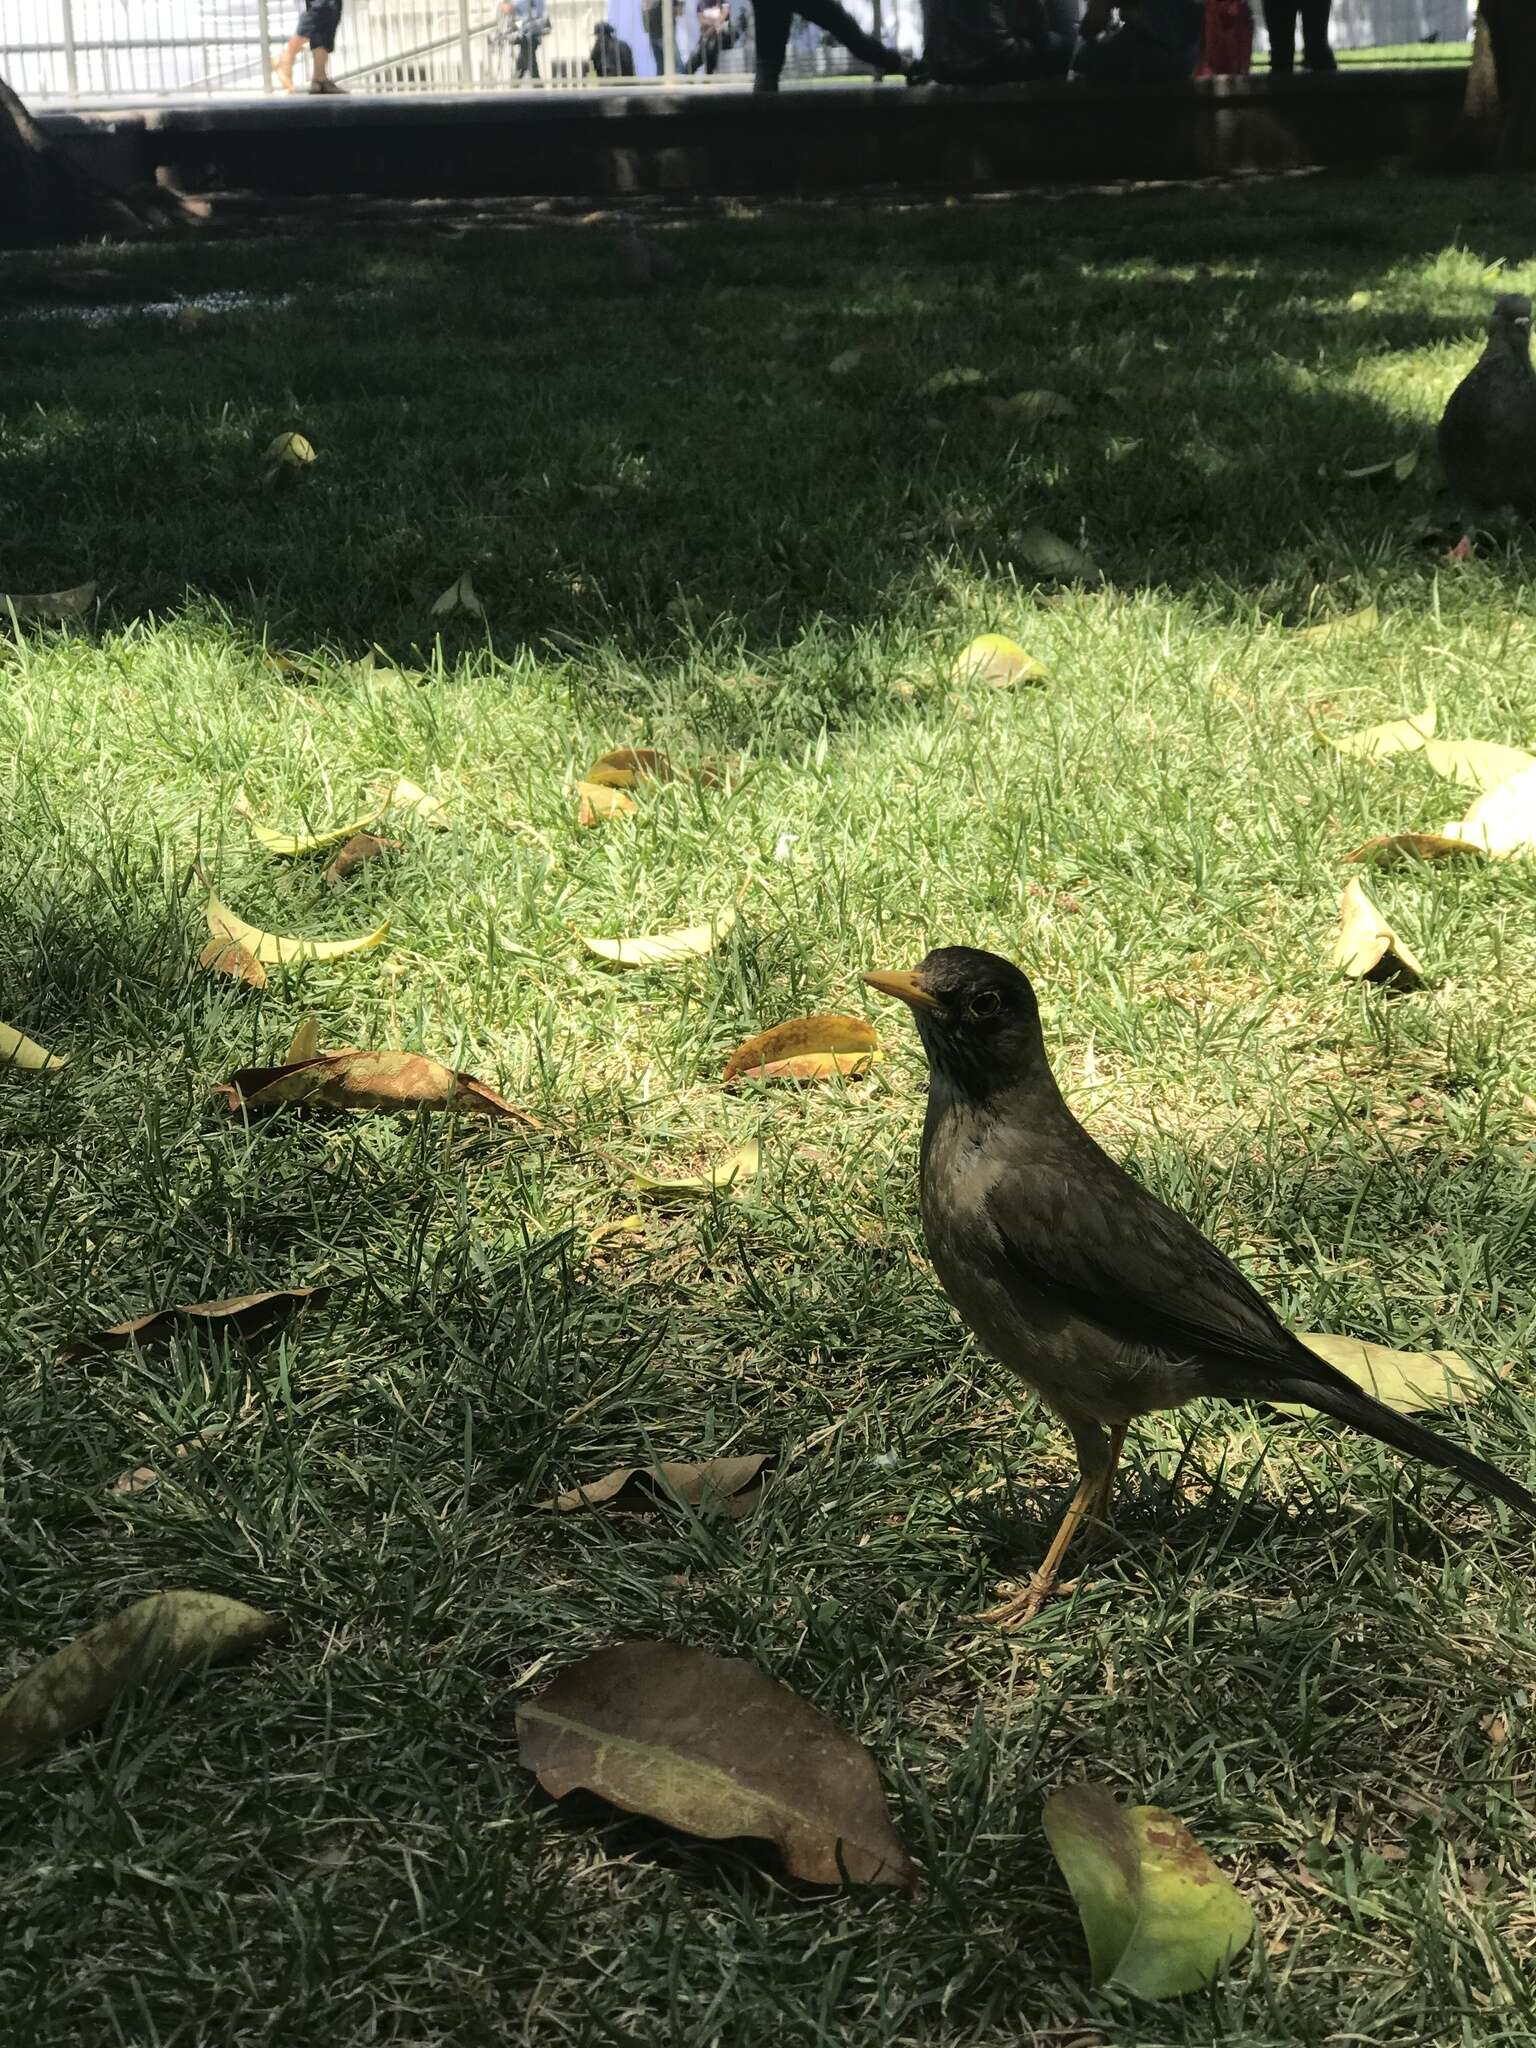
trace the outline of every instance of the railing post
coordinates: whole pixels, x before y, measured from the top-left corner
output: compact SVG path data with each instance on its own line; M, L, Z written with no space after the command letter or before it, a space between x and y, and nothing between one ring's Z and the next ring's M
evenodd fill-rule
M663 80L668 87L675 87L677 80L677 42L674 0L662 0L663 26Z
M458 0L461 83L464 89L469 89L473 82L469 6L469 0Z
M274 87L271 47L270 18L269 0L257 0L257 31L259 40L262 89L265 94L271 95Z
M77 56L73 4L73 0L63 0L62 19L62 38L65 60L67 89L71 98L77 98L79 90Z

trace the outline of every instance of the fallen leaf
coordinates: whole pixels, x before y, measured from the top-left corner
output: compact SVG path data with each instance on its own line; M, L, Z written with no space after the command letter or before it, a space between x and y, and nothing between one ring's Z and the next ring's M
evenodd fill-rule
M1484 741L1452 741L1432 739L1423 748L1426 760L1434 770L1479 793L1489 793L1529 769L1536 769L1536 756L1517 748Z
M287 432L274 437L266 451L266 459L270 464L302 466L313 463L316 459L316 451L304 435L297 432Z
M367 1112L446 1111L512 1120L537 1129L535 1120L471 1074L451 1069L424 1055L392 1050L368 1051L351 1048L336 1052L290 1059L277 1066L239 1070L218 1090L233 1114L259 1114L293 1106Z
M1022 530L1013 540L1013 550L1027 567L1042 575L1065 581L1075 580L1095 584L1102 581L1102 573L1091 555L1084 549L1073 545L1039 524L1031 524Z
M711 923L663 933L616 939L583 937L582 942L595 956L613 965L641 968L672 965L708 955L734 925L737 912L728 905Z
M441 800L431 795L406 778L401 777L391 781L385 778L375 785L381 792L380 811L410 814L433 830L445 831L449 829L449 818Z
M1529 767L1475 799L1463 820L1447 823L1441 830L1446 837L1463 843L1474 850L1498 858L1536 850L1536 761Z
M948 674L952 684L985 683L997 688L1022 683L1041 683L1047 679L1047 668L1009 637L999 634L985 634L974 639L955 657Z
M322 1027L319 1018L311 1016L302 1020L295 1030L284 1057L284 1065L310 1061L320 1056Z
M434 616L452 615L460 610L481 619L485 616L483 606L474 587L471 572L466 569L433 603L430 610Z
M251 835L266 852L283 857L293 857L311 854L342 842L360 832L375 821L377 808L348 822L310 833L288 833L260 824L247 814L246 821Z
M201 1668L249 1653L280 1630L280 1620L234 1600L195 1591L174 1590L142 1599L33 1667L0 1701L0 1763L27 1763L63 1739L99 1721L119 1698L143 1681Z
M1388 1407L1405 1414L1458 1402L1485 1385L1484 1376L1453 1351L1412 1352L1398 1351L1353 1337L1297 1331L1298 1340ZM1282 1412L1304 1415L1313 1412L1305 1403L1269 1403Z
M999 418L1013 419L1032 424L1054 419L1068 419L1076 416L1077 408L1074 402L1063 394L1046 389L1020 391L1010 396L989 395L985 401L989 411Z
M110 1492L117 1496L131 1496L150 1490L159 1483L161 1473L155 1466L141 1465L121 1474L113 1484ZM222 1437L230 1427L228 1423L216 1423L196 1433L190 1438L176 1445L174 1455L177 1459L185 1458L193 1451Z
M623 1808L708 1839L764 1837L776 1845L791 1876L811 1884L866 1883L915 1888L916 1872L892 1824L873 1761L863 1746L810 1704L745 1661L721 1659L681 1643L639 1641L616 1644L567 1667L538 1699L517 1709L520 1760L557 1799L580 1786Z
M744 1041L729 1056L722 1079L727 1088L742 1080L780 1080L803 1081L860 1077L880 1055L875 1029L864 1019L832 1013L817 1013L781 1023Z
M646 1219L638 1213L631 1213L594 1227L588 1239L588 1252L594 1251L602 1244L613 1238L619 1237L638 1236L644 1233Z
M225 944L233 944L266 966L328 961L377 947L389 931L389 919L369 933L347 940L323 941L283 937L256 928L235 917L214 893L201 868L195 871L208 896L207 919L211 934Z
M577 785L578 803L577 824L581 827L591 827L601 821L634 814L639 810L636 802L624 789L580 781Z
M620 748L603 754L586 772L581 786L597 785L617 790L627 790L646 780L670 781L675 779L675 774L665 754L652 749Z
M360 866L387 853L403 851L402 841L377 836L367 831L358 831L347 840L324 871L324 879L331 888L337 887Z
M828 374L835 377L842 377L852 374L862 364L864 352L858 348L850 348L841 352L829 361L827 369Z
M0 594L0 617L13 617L18 621L78 618L88 612L95 598L98 586L94 579L73 587L50 592L27 594Z
M1045 1833L1075 1901L1088 1943L1093 1986L1113 1985L1150 1999L1181 1996L1209 1985L1251 1938L1255 1925L1251 1908L1178 1819L1160 1808L1122 1805L1104 1788L1080 1783L1053 1793L1044 1806Z
M323 1286L303 1286L171 1306L86 1334L59 1352L59 1363L67 1363L129 1347L143 1348L169 1340L180 1329L205 1332L212 1336L233 1336L245 1341L267 1333L311 1305L323 1302L330 1290Z
M1436 731L1437 710L1432 704L1420 712L1407 717L1372 725L1352 733L1341 735L1322 735L1338 752L1369 761L1381 760L1401 753L1423 750Z
M245 946L216 933L202 948L198 957L199 965L258 989L267 986L266 969Z
M536 1505L563 1514L617 1503L620 1507L665 1506L675 1499L740 1519L760 1502L762 1487L757 1483L769 1458L764 1453L750 1456L722 1458L700 1463L674 1461L648 1466L627 1465Z
M1357 290L1349 298L1347 302L1347 309L1353 311L1362 311L1368 308L1373 302L1373 296L1371 292L1364 290Z
M1375 836L1344 856L1348 861L1379 863L1395 858L1407 858L1430 861L1456 857L1480 857L1482 848L1451 833L1409 832Z
M45 1071L58 1069L66 1064L66 1058L49 1051L9 1025L0 1022L0 1065L9 1065L25 1071Z
M1418 450L1411 450L1399 456L1355 467L1345 467L1340 473L1345 480L1382 482L1387 481L1404 482L1416 471L1419 460Z
M1410 949L1389 928L1359 882L1351 880L1340 896L1340 929L1327 964L1350 978L1366 980L1406 992L1421 988L1425 980L1424 971Z
M984 372L974 367L944 369L930 377L920 389L920 396L931 398L957 391L978 387L986 381Z
M1333 617L1295 631L1292 637L1298 640L1320 642L1337 636L1374 631L1379 627L1378 607L1373 603L1352 613Z
M731 1155L703 1178L663 1179L636 1172L633 1176L633 1184L638 1192L658 1201L688 1201L706 1199L729 1191L756 1178L760 1170L761 1156L759 1143L754 1139Z

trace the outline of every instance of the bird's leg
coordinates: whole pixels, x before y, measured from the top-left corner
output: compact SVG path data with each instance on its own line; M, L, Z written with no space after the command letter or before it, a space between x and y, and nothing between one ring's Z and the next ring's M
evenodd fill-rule
M1466 561L1474 558L1475 548L1470 534L1464 532L1457 544L1449 551L1447 559L1454 561Z
M1004 1627L1016 1627L1034 1618L1055 1589L1063 1559L1084 1520L1107 1515L1116 1470L1126 1433L1124 1425L1116 1425L1111 1431L1107 1454L1103 1436L1097 1429L1072 1429L1082 1476L1045 1557L1026 1588L977 1618Z

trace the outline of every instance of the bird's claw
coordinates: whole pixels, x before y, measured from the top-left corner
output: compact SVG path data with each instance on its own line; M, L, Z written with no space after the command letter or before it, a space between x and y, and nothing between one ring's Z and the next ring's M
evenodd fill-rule
M1028 1584L994 1607L971 1617L976 1621L1003 1628L1021 1627L1036 1618L1048 1599L1055 1593L1068 1593L1075 1589L1076 1581L1060 1582L1035 1574Z

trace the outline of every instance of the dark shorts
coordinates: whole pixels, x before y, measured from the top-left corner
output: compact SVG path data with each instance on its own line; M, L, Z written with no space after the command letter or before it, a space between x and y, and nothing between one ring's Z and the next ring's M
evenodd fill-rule
M311 0L302 8L295 34L310 43L311 47L334 52L343 6L343 0Z

